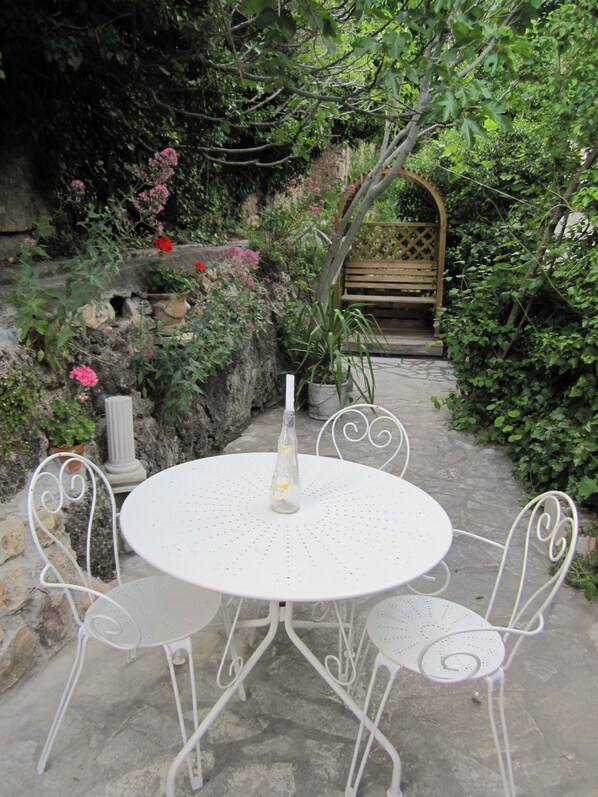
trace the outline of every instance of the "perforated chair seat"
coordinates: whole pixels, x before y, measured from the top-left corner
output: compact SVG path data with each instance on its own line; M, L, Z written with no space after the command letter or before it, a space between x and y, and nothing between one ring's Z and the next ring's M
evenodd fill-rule
M136 635L132 626L128 627L123 622L123 613L113 604L99 597L86 612L84 624L91 636L103 642L118 623L122 626L122 632L118 637L119 644L125 646L135 646L140 632L139 648L165 645L195 634L213 620L219 609L218 595L212 591L204 590L167 576L158 575L139 579L119 585L108 592L108 596L129 612L139 629Z
M500 634L494 630L460 633L446 637L450 633L472 628L492 628L483 617L463 606L440 598L413 595L390 598L379 603L368 616L366 627L369 638L382 654L400 666L415 672L422 673L434 680L459 680L466 677L481 678L495 672L501 665L505 656L505 648ZM440 643L431 646L420 663L420 656L429 643L442 637ZM479 666L475 675L470 674Z

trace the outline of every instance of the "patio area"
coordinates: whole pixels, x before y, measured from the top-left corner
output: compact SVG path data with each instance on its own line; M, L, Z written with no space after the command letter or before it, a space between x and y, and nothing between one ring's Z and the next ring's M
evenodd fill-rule
M123 654L91 643L86 667L44 773L38 777L35 767L72 661L74 642L70 642L47 666L0 698L0 764L3 773L0 794L54 797L162 797L167 771L181 744L170 684L162 650L145 651L129 666ZM184 768L179 774L177 796L196 794L212 797L342 797L357 728L354 716L315 674L282 633L246 681L247 701L234 697L202 742L204 785L200 792L191 792ZM598 712L598 602L588 603L582 593L564 585L556 599L544 634L524 644L506 681L506 707L519 797L595 797L598 789L598 762L593 728ZM450 362L436 359L377 358L377 402L402 419L411 442L411 459L406 478L433 496L446 510L454 526L501 541L527 495L512 477L509 459L498 448L477 446L471 434L446 430L447 410L435 410L430 397L444 398L454 384ZM484 684L436 685L403 672L380 726L401 754L403 797L501 797L503 791L486 709ZM484 548L465 538L456 539L447 558L453 575L447 596L472 606L488 596L494 573ZM224 639L217 629L199 633L194 642L200 716L213 705L221 692L214 682ZM275 450L282 414L280 405L263 413L223 453ZM387 754L374 748L359 793L361 797L384 797L391 777ZM299 451L313 454L320 424L301 413L296 417ZM330 638L324 631L310 631L310 644L324 655ZM133 553L125 555L126 567L132 574L149 570ZM361 617L379 598L360 602ZM368 678L362 678L355 692L362 700ZM472 697L477 687L484 696L481 703ZM240 645L256 644L244 636Z

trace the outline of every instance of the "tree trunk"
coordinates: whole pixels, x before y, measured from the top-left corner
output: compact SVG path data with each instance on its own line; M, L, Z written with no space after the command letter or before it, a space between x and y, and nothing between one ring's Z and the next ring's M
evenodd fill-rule
M442 36L429 47L430 53L429 65L421 80L417 106L413 111L410 121L388 143L388 127L385 132L378 161L362 183L356 194L345 210L332 239L323 267L317 290L317 299L326 307L328 303L331 285L335 282L360 227L368 211L379 196L393 181L403 166L407 157L413 149L421 132L420 120L430 97L430 76L432 65L442 48L443 40Z

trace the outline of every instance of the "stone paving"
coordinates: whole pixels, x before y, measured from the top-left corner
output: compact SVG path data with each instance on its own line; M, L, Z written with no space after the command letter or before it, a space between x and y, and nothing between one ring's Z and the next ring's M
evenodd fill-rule
M38 777L35 766L75 651L72 642L31 678L0 697L0 795L38 797L161 797L168 768L180 745L173 698L162 652L145 651L129 666L122 655L92 643L80 685L64 721L44 775ZM355 719L303 659L282 632L247 680L247 702L234 698L203 740L204 797L342 797L356 729ZM518 797L597 797L598 764L595 725L598 714L598 603L589 604L581 593L564 586L556 601L545 633L524 646L507 679L506 699ZM406 477L435 497L444 507L455 525L501 540L526 496L512 476L508 458L497 447L479 447L468 433L446 430L447 411L434 409L431 396L442 399L453 386L451 366L444 360L377 359L378 402L400 416L408 431L413 453ZM501 797L502 789L485 705L472 700L472 685L437 686L411 674L403 674L384 714L383 728L403 758L403 797ZM451 596L469 602L486 595L494 570L461 537L451 547ZM195 644L200 710L205 712L219 696L214 680L223 641L217 629L198 634ZM281 420L280 406L262 413L225 451L274 450ZM391 770L386 754L375 748L359 791L360 797L384 797ZM300 451L313 453L320 424L300 412L297 422ZM324 634L309 632L314 650L326 653ZM177 783L177 796L193 794L182 772ZM146 569L132 553L126 564L131 573ZM360 602L362 613L375 600ZM356 695L364 695L361 682Z

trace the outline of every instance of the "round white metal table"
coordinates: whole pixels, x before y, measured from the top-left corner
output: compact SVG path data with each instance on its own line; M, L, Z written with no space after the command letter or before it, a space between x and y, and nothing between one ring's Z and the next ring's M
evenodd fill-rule
M269 601L268 632L173 763L167 781L167 796L173 797L176 771L270 644L281 620L296 647L359 718L361 709L297 635L293 618L293 602L335 601L383 592L423 575L444 557L452 541L452 524L441 506L421 489L391 474L349 461L300 454L301 508L291 516L274 513L269 507L269 488L276 455L272 453L243 453L202 459L167 468L140 485L125 499L120 516L122 533L133 550L160 570L188 582L226 594ZM393 759L393 782L388 795L400 795L400 762L397 752L379 731L376 737Z

